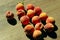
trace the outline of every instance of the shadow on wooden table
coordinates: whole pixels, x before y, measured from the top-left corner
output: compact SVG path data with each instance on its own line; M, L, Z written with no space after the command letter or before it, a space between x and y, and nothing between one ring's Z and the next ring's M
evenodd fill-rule
M51 32L47 32L47 35L52 38L55 39L57 38L57 34L53 31Z
M7 22L11 25L16 25L17 23L16 19L14 18L12 19L7 19Z
M52 24L54 25L54 30L52 31L57 31L58 29L58 28L56 24Z

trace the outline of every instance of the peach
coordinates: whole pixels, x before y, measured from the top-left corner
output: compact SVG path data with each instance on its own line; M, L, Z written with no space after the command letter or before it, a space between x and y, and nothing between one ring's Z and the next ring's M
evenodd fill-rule
M30 24L26 25L24 28L24 32L28 35L32 35L34 31L34 26Z
M40 19L45 21L48 17L46 13L44 12L42 12L39 16Z
M42 30L44 25L40 22L41 23L37 23L35 26L35 30Z
M34 5L32 4L28 4L26 7L27 10L31 10L29 9L34 10Z
M35 39L41 36L42 34L43 33L39 30L35 30L33 33L33 38Z
M30 21L28 16L24 15L26 16L22 16L20 19L21 23L24 25L25 25L29 24L29 20Z
M32 19L32 23L35 24L39 23L40 21L39 16L33 16Z
M55 21L56 20L52 17L48 17L46 21L46 23L54 23Z
M6 14L6 18L9 19L13 19L14 18L14 14L10 11L7 11Z
M18 3L16 6L16 9L17 11L21 9L24 10L24 5L22 3Z
M51 23L47 23L44 27L44 29L49 30L47 31L52 31L54 29L54 25Z
M40 7L35 7L34 10L36 14L36 15L40 15L42 11Z
M32 18L34 16L35 12L32 10L28 10L27 12L27 16L30 18Z
M25 15L25 11L23 10L18 10L17 12L17 16L21 17Z

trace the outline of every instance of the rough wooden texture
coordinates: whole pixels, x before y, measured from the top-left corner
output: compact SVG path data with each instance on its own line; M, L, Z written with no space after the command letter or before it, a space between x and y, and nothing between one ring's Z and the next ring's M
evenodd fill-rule
M19 2L22 0L0 0L0 40L29 40L25 35L24 31L20 22L19 20L18 22L18 19L16 15L16 12L15 7L18 1ZM57 38L53 38L48 36L45 38L43 39L46 40L60 40L60 0L27 0L23 1L25 2L25 7L26 5L26 4L31 3L35 5L36 6L40 6L43 11L46 12L47 12L48 15L54 17L56 21L55 25L56 24L58 28L58 29L59 30L55 31L57 36ZM12 25L8 23L6 17L5 18L5 13L7 10L11 10L15 15L14 14L16 21L17 19L17 24L16 25Z

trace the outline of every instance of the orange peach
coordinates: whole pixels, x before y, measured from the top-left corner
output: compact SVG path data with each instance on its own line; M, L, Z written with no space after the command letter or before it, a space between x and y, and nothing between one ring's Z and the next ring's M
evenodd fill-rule
M27 12L27 16L30 18L32 18L34 16L35 12L32 10L28 10Z
M35 24L39 23L40 21L39 16L33 16L32 19L32 23Z
M55 21L56 20L52 17L48 17L46 21L46 23L54 23Z
M44 12L42 12L39 16L40 19L45 21L48 17L46 13Z
M51 23L47 23L44 27L44 29L49 30L47 31L52 31L54 29L54 25Z
M24 25L30 24L29 23L29 17L25 15L26 16L22 16L20 19L21 23Z
M40 22L41 23L37 23L35 26L35 30L42 30L44 25Z
M34 10L34 5L32 4L28 4L26 7L27 10L31 10L29 9Z
M18 3L16 6L16 9L17 11L21 9L24 10L24 5L22 3Z
M42 34L43 33L39 30L35 30L33 33L33 38L35 39L41 36Z
M7 11L6 14L6 18L9 19L13 19L14 18L14 14L10 11Z
M26 25L24 28L24 32L28 35L32 35L34 31L34 26L30 24Z
M34 10L36 15L40 15L42 11L40 7L35 7Z

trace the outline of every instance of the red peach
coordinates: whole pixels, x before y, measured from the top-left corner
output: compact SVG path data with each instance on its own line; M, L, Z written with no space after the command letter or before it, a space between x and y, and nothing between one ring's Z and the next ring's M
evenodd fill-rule
M17 16L21 17L25 15L25 11L23 10L18 10L17 12Z
M6 18L9 19L13 19L14 18L14 14L10 11L7 11L6 14Z
M54 27L55 26L51 23L47 23L44 27L44 29L49 30L47 31L52 31Z
M48 17L46 13L42 12L39 16L40 19L42 20L46 20Z
M22 3L18 3L16 6L16 9L17 11L21 9L24 10L24 5Z
M54 23L55 21L56 20L52 17L48 17L46 20L46 23Z
M32 10L28 10L27 12L27 16L30 18L32 18L35 14L36 13Z
M24 29L25 33L28 35L32 35L34 31L34 26L30 24L29 24L25 26Z
M41 23L37 23L35 26L35 29L38 30L42 30L44 25L40 22Z
M42 35L42 32L39 30L35 30L33 33L33 38L35 39Z
M34 10L34 5L33 4L29 4L26 6L27 10L31 10L29 9Z
M32 23L35 24L39 23L40 21L39 16L33 16L32 19Z
M40 7L35 7L34 10L36 14L36 15L40 15L42 11Z
M27 25L29 22L29 17L25 15L24 17L23 15L20 19L20 20L23 25Z

